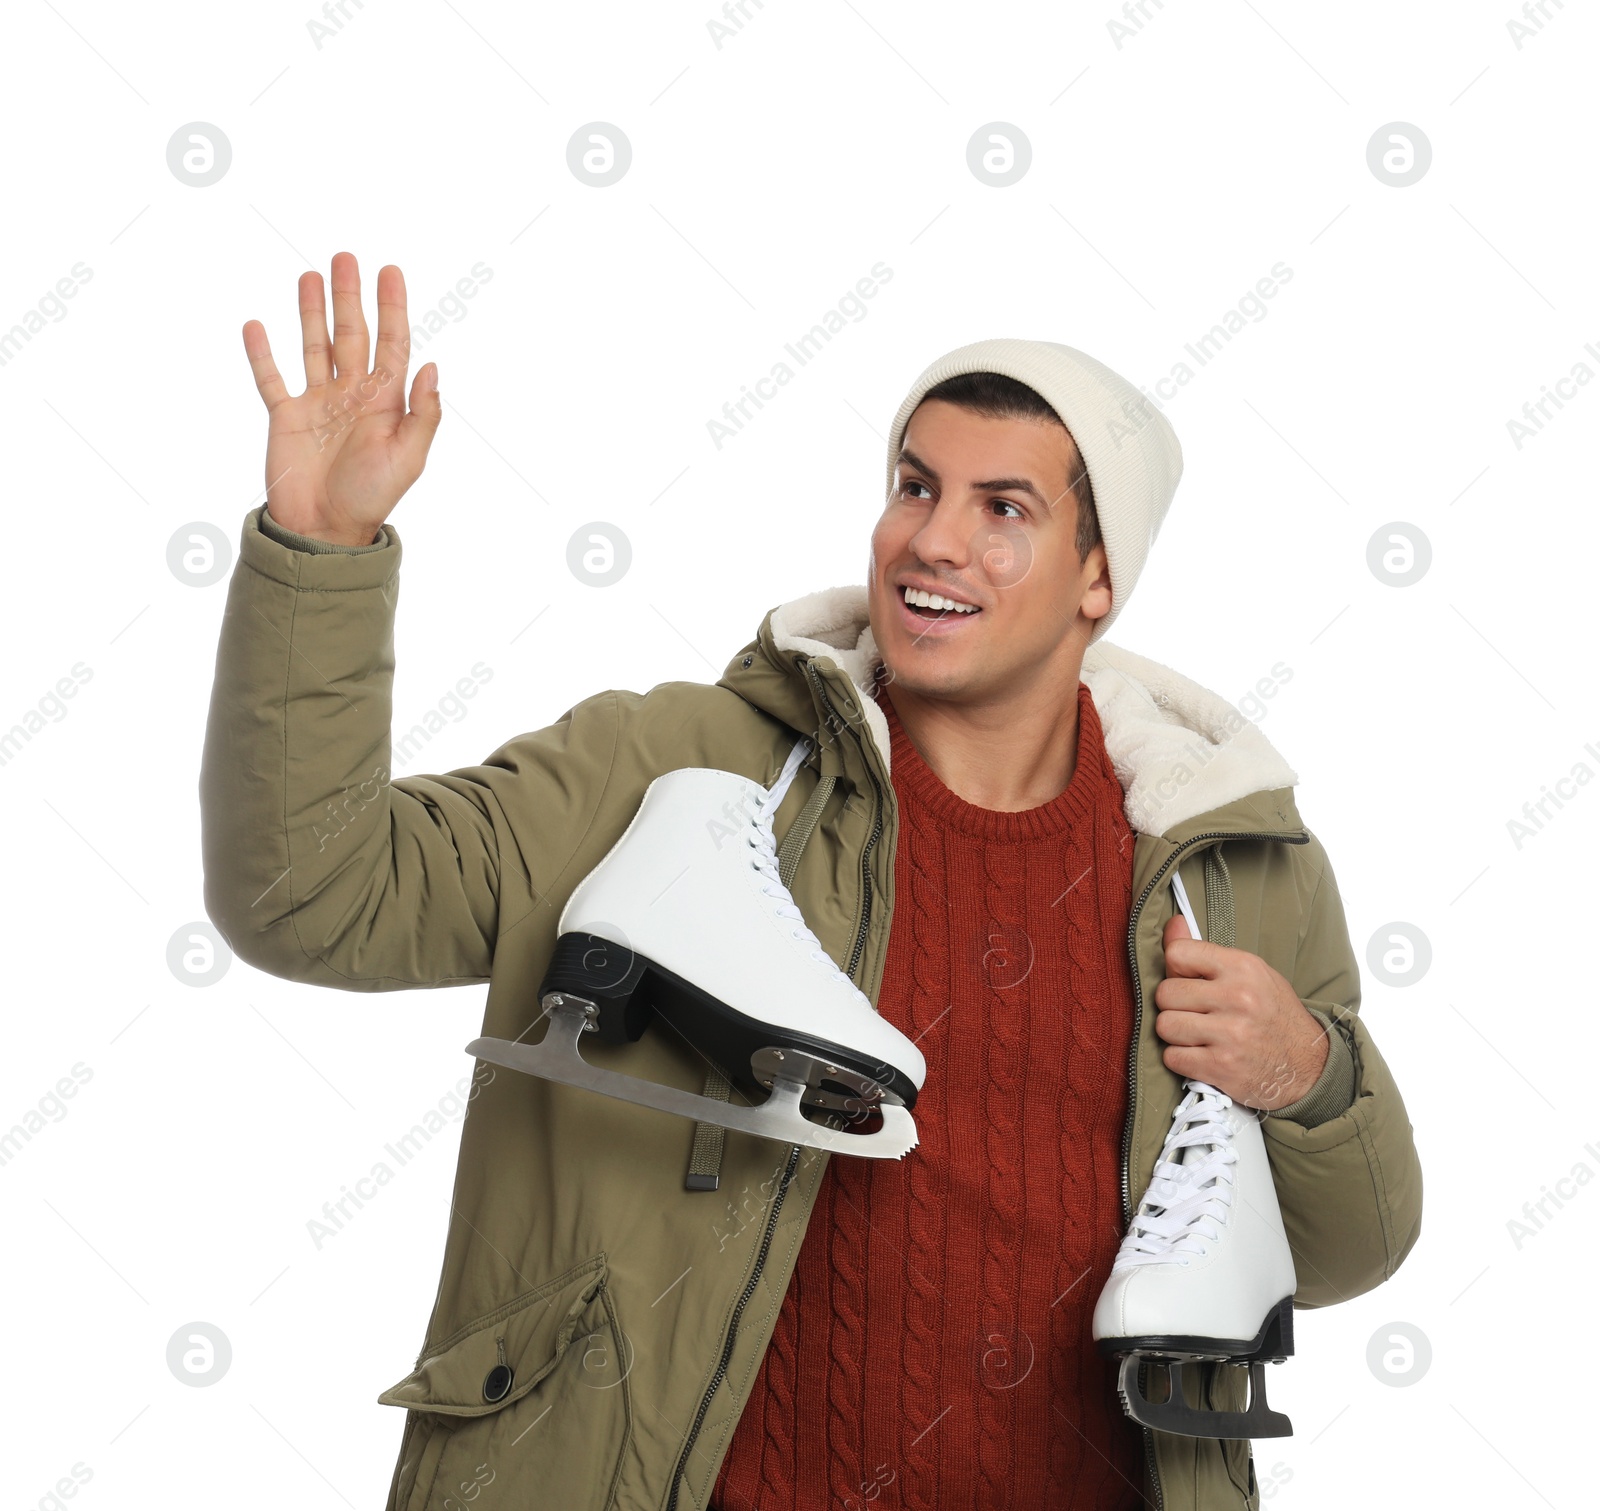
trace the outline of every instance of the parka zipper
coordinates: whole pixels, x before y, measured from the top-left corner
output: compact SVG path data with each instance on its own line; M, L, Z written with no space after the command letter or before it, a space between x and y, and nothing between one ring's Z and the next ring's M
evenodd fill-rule
M1131 1143L1134 1115L1135 1071L1142 1015L1142 987L1136 951L1136 930L1140 912L1164 874L1193 846L1208 840L1264 840L1295 844L1308 842L1307 838L1266 832L1226 832L1214 831L1193 836L1182 844L1163 862L1142 892L1131 910L1127 938L1130 971L1135 997L1135 1010L1128 1054L1127 1083L1127 1105L1122 1143L1121 1193L1124 1231L1131 1221ZM1162 1511L1164 1500L1156 1469L1152 1429L1141 1425L1148 1476L1155 1496L1156 1511Z
M754 1268L732 1314L719 1363L699 1406L689 1434L675 1469L666 1511L676 1511L679 1488L689 1457L714 1395L726 1374L735 1342L742 1313L756 1286L765 1263L778 1217L801 1151L801 1145L791 1145L788 1160L780 1187L774 1198Z
M847 976L854 977L868 934L872 901L872 882L870 868L870 855L882 832L882 794L877 781L873 778L874 801L873 824L862 853L861 868L863 906L856 937L845 971ZM809 660L805 664L805 671L830 715L842 726L844 722L828 694L820 675Z
M779 1189L774 1198L753 1270L731 1316L718 1365L701 1401L676 1466L666 1511L676 1511L679 1489L691 1453L714 1396L727 1373L742 1314L763 1272L775 1227L802 1149L798 1144L790 1147L786 1169ZM871 912L870 854L882 831L881 792L874 779L874 823L862 853L863 910L845 974L853 978L867 938ZM804 668L831 716L843 724L819 677L808 660Z

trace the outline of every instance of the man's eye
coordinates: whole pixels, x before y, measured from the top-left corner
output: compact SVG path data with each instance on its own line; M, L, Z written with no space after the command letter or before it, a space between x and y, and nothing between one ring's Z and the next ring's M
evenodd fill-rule
M1015 517L1019 518L1023 517L1023 511L1019 506L1007 500L1001 499L992 500L993 503L1016 511Z
M906 491L913 488L924 488L927 486L916 480L912 479L907 481L902 484L902 491Z

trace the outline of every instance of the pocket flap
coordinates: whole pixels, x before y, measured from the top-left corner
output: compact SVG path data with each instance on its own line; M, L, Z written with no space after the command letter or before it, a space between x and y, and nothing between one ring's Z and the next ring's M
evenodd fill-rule
M378 1403L473 1418L495 1412L526 1394L556 1367L579 1327L584 1312L604 1287L609 1272L603 1253L558 1277L521 1295L486 1316L469 1323L426 1353L414 1371L378 1397ZM502 1367L510 1369L511 1379L507 1388L502 1371L491 1383L491 1374ZM491 1400L485 1388L495 1390Z

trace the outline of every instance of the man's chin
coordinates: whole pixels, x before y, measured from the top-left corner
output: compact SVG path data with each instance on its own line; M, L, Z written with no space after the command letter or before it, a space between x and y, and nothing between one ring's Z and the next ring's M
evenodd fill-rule
M968 664L965 657L938 657L943 664L935 665L932 657L919 660L915 655L905 656L884 657L884 670L879 673L879 688L887 688L891 698L901 690L918 697L933 700L958 702L985 684L981 672Z

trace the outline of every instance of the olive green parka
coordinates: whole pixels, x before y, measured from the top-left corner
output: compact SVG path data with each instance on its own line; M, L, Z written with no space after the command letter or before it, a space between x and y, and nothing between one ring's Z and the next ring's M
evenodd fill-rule
M866 693L877 660L862 587L830 588L772 609L718 681L597 692L544 728L512 737L479 764L438 775L391 775L391 700L401 544L392 524L367 551L311 553L262 532L261 506L246 515L223 619L200 778L205 909L236 955L258 969L308 985L366 992L488 984L483 1035L532 1041L541 1034L538 992L567 896L626 828L652 778L685 765L724 768L769 785L799 734L817 742L775 816L788 884L808 924L869 999L877 1000L895 904L896 810L883 715ZM716 1191L687 1189L697 1126L645 1108L479 1063L465 1120L440 1283L413 1367L378 1396L405 1413L388 1511L474 1504L583 1511L670 1511L703 1508L770 1337L829 1155L729 1131L714 1156ZM1137 840L1128 946L1136 989L1123 1193L1130 1210L1147 1183L1183 1085L1164 1065L1151 1022L1177 865L1206 936L1261 954L1335 1035L1355 1096L1312 1125L1274 1114L1262 1123L1304 1307L1326 1306L1366 1292L1392 1275L1419 1236L1422 1182L1405 1105L1360 1013L1360 977L1330 860L1295 808L1295 775L1259 730L1222 698L1164 666L1100 641L1083 661ZM1258 1505L1249 1444L1145 1432L1152 1498L1166 1511L1218 1511ZM591 1061L697 1092L705 1089L705 1060L655 1027L632 1046L584 1045ZM1191 1365L1189 1390L1220 1405L1243 1404L1243 1369Z

